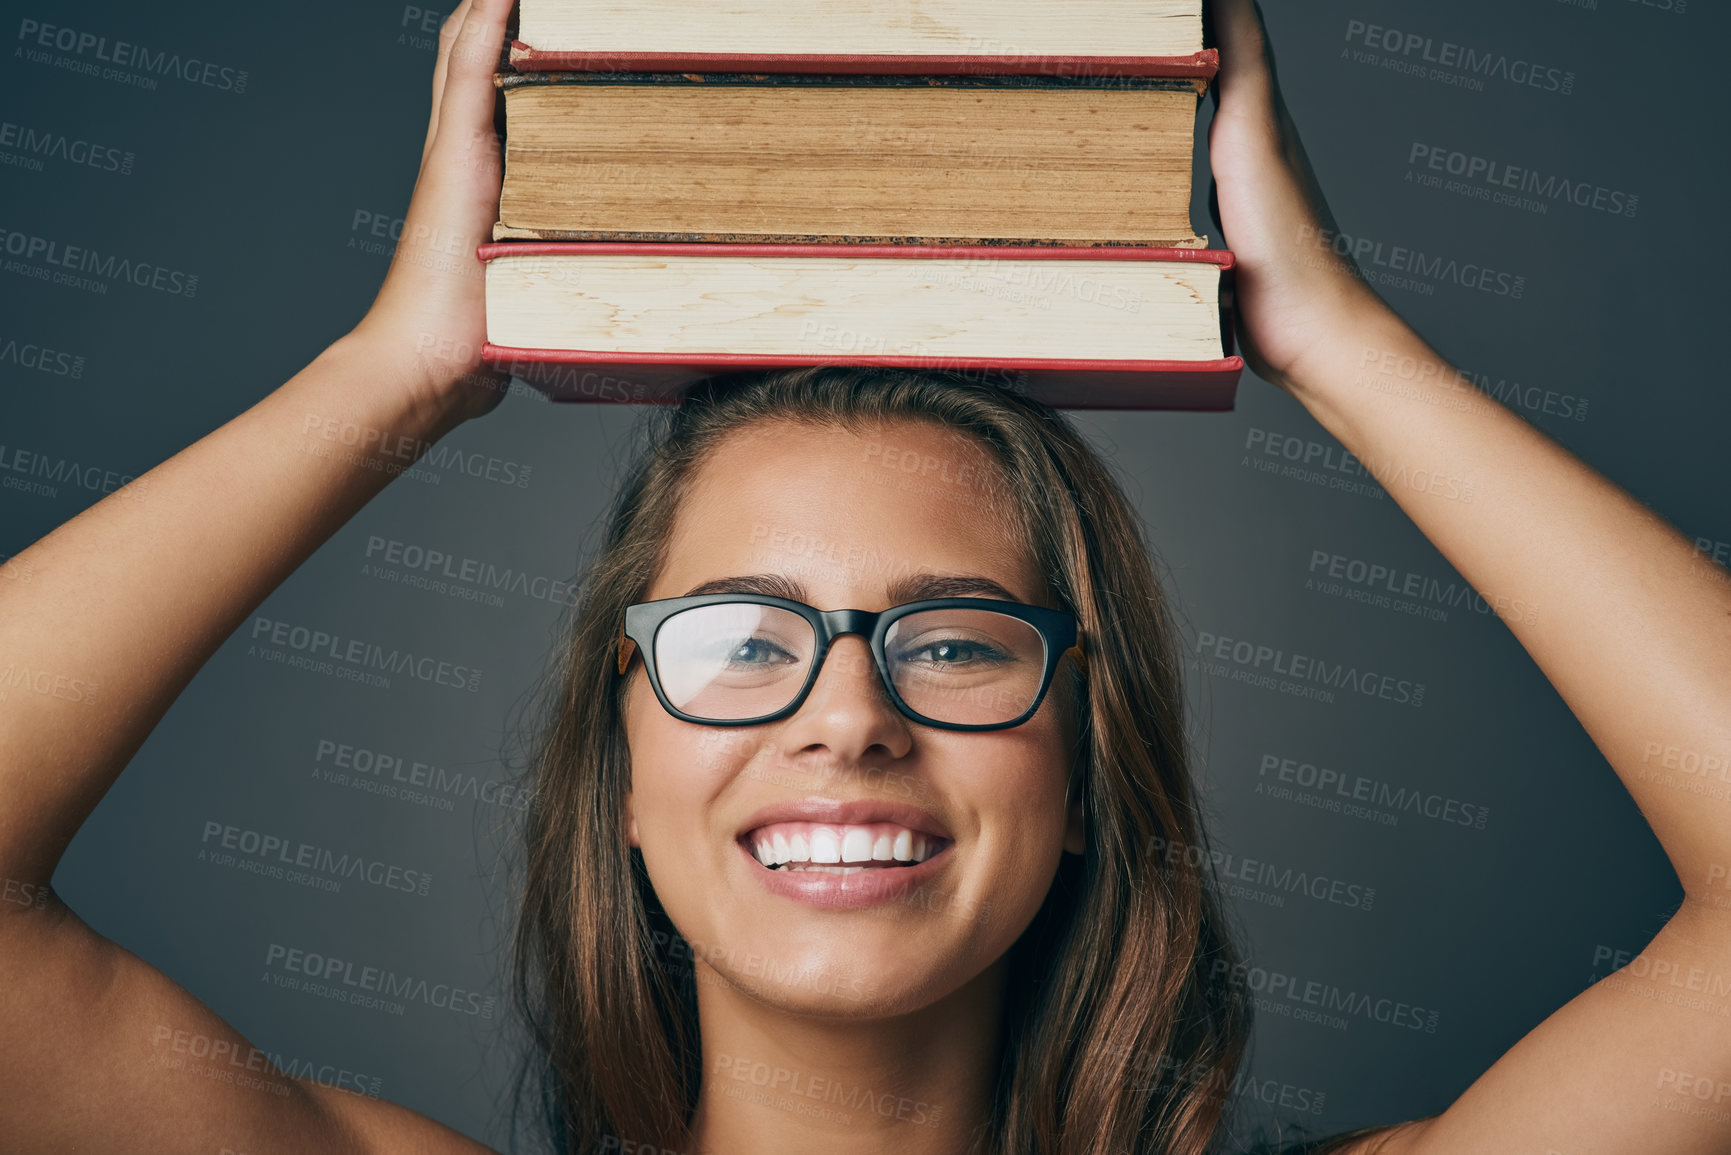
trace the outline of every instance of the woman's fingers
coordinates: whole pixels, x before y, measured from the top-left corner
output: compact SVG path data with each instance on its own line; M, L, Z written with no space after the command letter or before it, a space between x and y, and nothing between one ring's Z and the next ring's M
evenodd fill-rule
M1262 217L1267 224L1290 223L1280 219L1291 211L1326 223L1329 212L1298 132L1280 92L1273 49L1255 0L1214 0L1212 10L1222 63L1216 82L1219 100L1210 134L1210 149L1220 153L1216 176L1237 186L1227 191L1240 211L1226 208L1225 228L1232 229L1235 215L1240 229L1257 225L1250 217Z
M432 82L432 102L428 128L424 144L422 162L423 166L437 133L450 53L470 7L472 0L463 0L441 25L438 51Z
M498 138L492 127L497 97L494 80L512 0L463 0L441 30L440 54L435 74L438 90L420 172L409 211L411 246L424 242L433 244L444 257L484 240L496 218L501 168ZM470 261L462 266L465 275L479 272Z
M432 104L419 172L390 269L362 326L398 361L410 388L447 399L453 392L462 397L466 415L475 415L499 403L499 375L478 371L485 334L484 268L475 256L477 245L489 239L497 218L502 164L492 119L498 102L493 81L513 0L462 0L441 28Z
M1214 31L1221 60L1220 70L1214 81L1218 113L1237 118L1256 118L1275 131L1279 129L1278 97L1266 28L1255 0L1213 0L1212 12Z
M491 137L496 96L493 78L498 66L512 0L464 0L465 15L441 61L444 73L434 145L437 149L441 138L456 142L465 149L482 136Z
M1241 343L1257 374L1278 383L1317 348L1380 303L1331 248L1318 249L1314 239L1332 227L1329 211L1295 125L1280 94L1272 49L1255 0L1211 0L1214 36L1221 55L1216 109L1209 131L1209 157L1215 181L1211 204L1227 245L1239 256L1236 286Z
M1258 96L1266 97L1270 85L1267 62L1267 37L1261 14L1254 0L1213 0L1212 11L1214 33L1221 59L1217 82L1225 90L1239 89L1253 99Z

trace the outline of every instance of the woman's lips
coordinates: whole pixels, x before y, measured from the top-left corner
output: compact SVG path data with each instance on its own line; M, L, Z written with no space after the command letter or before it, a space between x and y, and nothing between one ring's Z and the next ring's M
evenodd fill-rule
M834 908L855 908L912 898L923 885L947 868L953 856L954 838L942 820L922 808L886 799L842 799L814 796L784 800L760 808L741 823L736 842L749 870L770 893L812 905Z
M896 901L908 901L916 890L946 868L952 856L952 844L946 840L921 863L814 863L809 865L839 869L846 872L835 873L828 869L789 870L786 865L773 869L759 861L744 839L736 843L747 867L770 893L811 905L833 908L854 909Z
M742 837L760 828L779 823L802 823L835 825L864 825L887 823L906 828L916 834L922 833L944 839L951 838L951 832L937 817L918 807L886 799L868 798L845 800L824 796L787 799L760 808L737 827Z

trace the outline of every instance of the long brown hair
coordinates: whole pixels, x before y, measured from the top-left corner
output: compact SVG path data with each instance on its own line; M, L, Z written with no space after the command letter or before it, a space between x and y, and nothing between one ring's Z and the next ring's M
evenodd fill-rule
M1204 1155L1217 1149L1250 1025L1248 995L1232 979L1238 958L1212 878L1184 724L1180 638L1133 508L1110 471L1061 414L996 383L950 372L831 366L712 378L648 422L649 438L621 483L599 550L581 585L532 767L533 801L525 816L524 884L515 933L515 994L534 1042L529 1082L558 1151L588 1153L616 1141L685 1152L702 1073L693 970L671 956L672 929L621 822L630 773L615 657L624 608L643 598L663 564L665 544L695 468L728 434L760 421L789 421L871 433L892 422L918 421L957 431L981 443L1002 474L975 491L1012 513L1058 605L1078 616L1088 669L1072 683L1078 738L1072 774L1086 813L1086 855L1064 855L1048 898L1008 954L1009 989L991 1122L973 1141L979 1155Z

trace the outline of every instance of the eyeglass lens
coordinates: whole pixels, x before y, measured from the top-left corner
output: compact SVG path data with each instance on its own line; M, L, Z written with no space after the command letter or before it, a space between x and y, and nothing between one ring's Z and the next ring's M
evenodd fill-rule
M986 725L1010 721L1025 713L1040 694L1046 661L1044 639L1037 628L1019 618L987 610L960 608L917 611L895 620L887 631L884 648L894 688L911 710L941 723ZM790 704L805 683L817 644L812 626L804 617L782 608L748 603L720 603L682 611L665 620L655 638L655 659L663 691L676 708L695 717L716 720L737 720L771 715Z

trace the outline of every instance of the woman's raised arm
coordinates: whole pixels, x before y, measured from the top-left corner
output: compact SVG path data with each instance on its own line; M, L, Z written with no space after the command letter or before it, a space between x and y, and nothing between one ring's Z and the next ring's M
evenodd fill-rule
M300 373L244 413L66 523L0 568L0 762L0 992L0 1118L9 1149L188 1150L482 1150L443 1127L393 1106L275 1076L248 1043L191 995L139 959L97 935L49 895L48 881L71 838L194 674L267 595L357 510L445 433L498 403L501 383L477 364L484 330L482 270L473 253L496 217L500 175L492 83L511 0L464 0L441 33L432 112L417 184L396 257L368 316ZM233 1076L285 1084L287 1093L265 1093L169 1066L183 1042Z
M1372 472L1450 563L1493 605L1571 709L1645 814L1681 880L1686 901L1638 960L1577 996L1526 1036L1442 1114L1391 1136L1386 1153L1637 1151L1665 1155L1725 1150L1731 1087L1731 1002L1722 976L1731 970L1731 905L1714 899L1731 869L1731 803L1688 787L1731 783L1731 582L1678 532L1558 444L1476 389L1386 307L1333 249L1334 227L1279 93L1263 27L1251 0L1214 0L1213 11L1223 61L1209 146L1226 243L1236 252L1243 346L1255 372L1289 392Z

